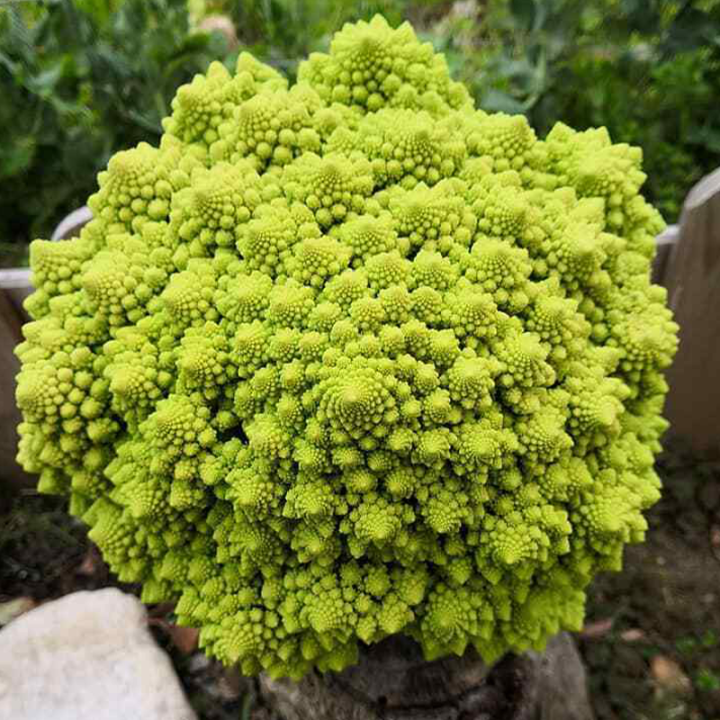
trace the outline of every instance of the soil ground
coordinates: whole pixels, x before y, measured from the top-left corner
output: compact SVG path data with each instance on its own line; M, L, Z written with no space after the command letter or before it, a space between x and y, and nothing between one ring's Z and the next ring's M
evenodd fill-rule
M586 629L577 639L588 671L591 696L598 720L720 720L720 464L698 463L676 449L659 457L658 465L665 487L663 498L650 512L647 542L626 549L624 572L597 577L589 593ZM113 585L138 593L136 586L119 584L108 571L98 553L86 537L83 525L64 513L64 501L23 490L0 514L0 625L9 602L27 597L27 604L43 602L76 591ZM167 606L150 607L151 627L159 643L167 649L200 720L269 720L270 714L258 704L252 683L225 669L193 649L192 639L167 623Z
M663 499L648 513L649 528L646 543L626 548L624 571L617 574L604 574L596 579L589 592L586 631L579 641L588 672L591 692L598 720L677 720L720 720L720 464L698 463L676 449L659 457L658 468L664 483Z

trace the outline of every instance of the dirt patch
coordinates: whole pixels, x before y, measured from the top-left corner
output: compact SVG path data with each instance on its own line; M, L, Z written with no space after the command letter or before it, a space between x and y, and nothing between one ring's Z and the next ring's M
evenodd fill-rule
M33 489L21 492L12 502L8 510L0 516L0 603L16 597L32 597L37 603L53 599L75 591L97 589L108 586L118 586L126 590L133 588L116 582L101 559L97 550L87 539L85 525L66 514L67 501L63 498L38 495ZM96 561L91 571L90 564L94 557Z
M596 579L589 594L587 623L590 636L580 640L580 648L589 671L590 687L598 720L720 720L720 465L694 462L679 451L662 455L657 464L664 483L663 499L648 513L649 528L646 543L626 549L624 571L618 574L604 574ZM602 631L592 633L599 625Z

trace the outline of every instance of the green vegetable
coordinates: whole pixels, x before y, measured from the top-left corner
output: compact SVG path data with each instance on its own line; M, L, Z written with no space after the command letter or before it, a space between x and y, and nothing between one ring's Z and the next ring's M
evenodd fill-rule
M145 144L113 156L89 203L96 217L75 241L34 243L30 251L36 291L26 304L36 321L26 324L16 399L24 414L20 458L26 470L40 473L40 490L70 495L70 510L93 527L89 533L121 580L142 582L144 601L176 600L181 623L200 627L202 647L228 664L239 662L243 672L298 678L313 668L339 670L357 660L358 642L374 643L395 632L416 637L429 659L475 646L489 662L508 650L540 649L554 632L582 625L585 588L596 571L620 568L624 543L641 541L647 526L641 512L660 497L652 460L666 423L659 414L667 387L662 374L675 352L677 327L648 274L661 219L641 196L640 150L611 143L604 129L578 133L559 123L542 142L521 117L475 111L463 86L450 80L443 57L417 41L409 24L394 30L380 17L346 27L333 38L330 55L314 54L299 67L299 83L290 89L279 74L243 53L233 77L219 63L178 91L159 149Z

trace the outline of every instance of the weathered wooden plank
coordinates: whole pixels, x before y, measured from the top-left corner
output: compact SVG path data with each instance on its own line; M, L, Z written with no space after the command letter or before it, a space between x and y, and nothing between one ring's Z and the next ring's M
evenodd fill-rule
M670 435L681 438L693 452L703 456L720 457L720 169L705 178L692 189L684 204L679 230L679 238L668 258L662 281L668 290L669 303L680 326L680 347L674 362L667 374L670 391L666 402L665 415L671 423Z
M665 276L667 271L668 261L672 253L674 245L678 242L679 236L679 225L669 225L656 239L656 252L652 268L652 281L656 284L664 285Z
M4 294L21 318L25 321L29 318L23 308L23 301L30 295L34 289L31 284L31 270L24 268L16 269L0 269L0 294Z
M32 485L35 480L23 472L15 460L17 449L17 425L20 421L20 414L15 405L15 377L20 365L12 350L21 339L21 318L4 293L0 290L0 496L10 488Z

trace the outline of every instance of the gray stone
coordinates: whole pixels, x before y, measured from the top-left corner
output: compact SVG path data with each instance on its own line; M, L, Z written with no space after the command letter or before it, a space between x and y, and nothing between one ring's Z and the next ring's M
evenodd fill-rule
M0 717L15 720L194 720L196 716L187 701L167 655L158 647L148 630L145 607L133 596L110 588L92 592L78 592L43 605L21 616L0 631Z
M260 675L260 693L267 704L288 720L592 720L584 669L571 637L564 632L550 640L544 653L529 652L519 656L509 655L489 668L472 649L460 657L449 657L430 662L425 662L419 647L409 638L393 636L361 652L359 664L336 674L311 673L297 683L286 679L274 680L265 675Z

